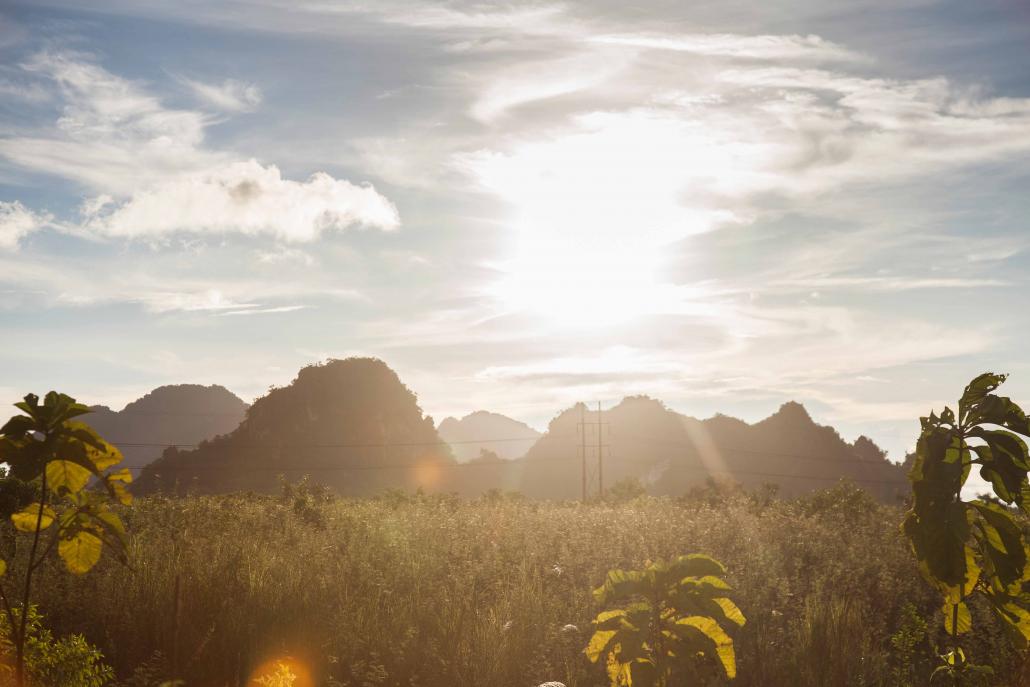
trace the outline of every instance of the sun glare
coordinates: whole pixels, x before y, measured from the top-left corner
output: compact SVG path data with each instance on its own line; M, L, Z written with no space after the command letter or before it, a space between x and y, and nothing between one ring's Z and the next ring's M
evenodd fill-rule
M483 184L509 202L514 239L507 259L499 265L504 274L493 293L505 309L537 315L559 326L605 326L629 321L647 314L675 311L685 291L663 280L663 260L673 242L735 218L733 214L713 204L698 191L696 197L684 198L685 188L711 188L714 178L721 185L734 176L735 154L702 128L642 114L616 115L598 114L580 119L574 132L523 145L507 154L483 154L468 162Z

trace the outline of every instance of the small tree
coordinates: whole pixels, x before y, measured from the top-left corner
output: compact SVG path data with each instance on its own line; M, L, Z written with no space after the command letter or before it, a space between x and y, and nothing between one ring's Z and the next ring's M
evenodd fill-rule
M726 629L744 625L746 619L730 597L732 589L721 577L726 571L719 562L707 556L697 554L678 557L669 563L658 561L639 571L614 570L609 572L604 585L594 591L596 600L604 605L623 604L617 608L600 613L594 621L595 631L585 651L592 663L604 656L612 686L659 687L682 684L696 674L704 661L714 662L729 679L736 676L736 667L733 643Z
M10 516L14 529L28 540L28 552L24 557L16 556L19 537L14 538L12 548L0 562L0 596L10 629L10 639L14 646L16 685L25 686L25 649L28 636L33 575L55 549L69 571L76 574L85 573L97 563L105 544L124 563L127 551L126 531L119 517L111 508L112 503L128 504L132 500L127 488L132 476L128 469L110 470L122 460L121 453L87 425L72 419L90 412L88 407L63 394L49 392L41 405L38 397L31 394L15 405L22 413L11 418L0 430L0 460L8 465L11 477L35 485L35 501Z
M959 636L971 629L972 621L966 599L975 593L985 599L1019 648L1025 648L1030 640L1030 568L1028 564L1028 543L1009 505L1030 513L1030 457L1024 437L1030 436L1030 423L1022 409L1011 400L993 393L1006 379L1005 375L984 373L969 383L959 401L957 414L947 406L941 414L921 418L921 433L909 477L913 491L913 502L901 528L910 541L924 577L940 592L945 631L950 635L952 646L939 670L954 680L975 670L959 645ZM967 501L961 495L973 465L991 486L997 502L981 498Z

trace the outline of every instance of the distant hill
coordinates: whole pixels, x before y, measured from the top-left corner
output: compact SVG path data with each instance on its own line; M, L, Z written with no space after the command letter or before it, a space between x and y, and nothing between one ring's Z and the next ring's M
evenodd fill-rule
M630 476L642 480L651 493L677 495L711 480L754 487L767 483L778 484L781 494L792 496L836 484L840 478L849 478L884 501L893 501L909 490L904 470L886 459L885 454L869 438L861 437L853 443L845 442L833 428L816 424L801 404L788 402L767 419L751 424L720 414L704 421L678 414L651 397L630 397L602 414L604 444L603 477L606 488ZM581 404L563 411L549 424L548 430L520 461L474 461L476 469L463 470L456 488L465 493L473 493L489 485L518 490L531 497L558 499L579 498L582 486L581 439L577 423L598 421L596 411L589 411ZM588 425L587 442L588 479L593 493L597 491L597 427Z
M304 366L290 385L273 389L247 409L245 420L234 431L187 451L170 449L144 470L133 489L138 493L191 490L209 492L248 490L269 492L278 489L278 475L283 474L293 481L307 475L345 495L368 495L390 488L435 488L454 459L436 431L431 417L423 415L415 396L383 361L370 358L351 358Z
M125 457L125 465L135 468L148 464L160 456L164 448L161 444L193 444L231 431L237 427L244 417L247 406L241 399L223 387L215 385L180 384L158 387L139 399L130 403L119 412L104 406L92 406L92 412L82 418L104 437L118 445Z
M535 443L542 434L528 425L500 414L484 411L477 411L458 419L451 417L445 418L438 427L438 432L442 439L450 444L452 452L458 461L465 462L478 458L484 452L494 452L499 458L512 459L523 456ZM482 439L492 439L495 441L478 441Z
M196 450L167 449L141 472L134 489L137 493L193 490L202 492L277 491L280 473L293 481L307 475L345 495L370 496L390 488L453 491L472 497L491 489L516 490L532 498L571 499L581 497L583 440L579 423L597 423L599 415L580 404L560 412L520 459L521 442L460 442L536 435L532 428L503 416L482 411L441 423L439 433L419 406L416 397L384 362L370 358L353 358L306 366L289 386L273 389L247 409L243 420L228 434L224 429L243 413L241 401L220 387L165 387L115 413L102 408L87 417L104 435L125 442L191 444L208 435ZM884 501L892 502L909 491L904 469L886 459L884 452L865 436L849 444L831 427L816 424L802 405L789 401L768 418L752 424L721 414L702 420L676 413L654 398L634 395L602 413L603 477L606 488L625 478L639 478L653 494L679 495L710 480L752 487L775 483L786 497L834 485L846 477ZM588 424L585 440L590 494L597 494L597 424ZM194 418L196 434L182 435L185 418ZM146 456L136 457L128 446L129 464L144 464ZM170 403L173 397L193 399L185 406Z

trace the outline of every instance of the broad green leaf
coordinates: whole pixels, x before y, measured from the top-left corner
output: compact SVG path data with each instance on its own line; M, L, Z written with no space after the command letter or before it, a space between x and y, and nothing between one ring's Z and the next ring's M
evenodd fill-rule
M968 458L968 452L965 448L964 442L960 436L955 436L952 440L951 444L947 449L945 453L944 460L945 463L954 463Z
M721 563L707 555L699 554L690 554L677 557L668 565L668 570L672 579L677 580L686 577L702 577L708 575L720 576L725 574L725 568Z
M607 575L604 585L594 590L593 595L598 602L605 603L645 594L648 590L644 574L638 571L611 570Z
M87 572L99 561L102 549L102 540L97 536L89 531L81 530L67 539L62 538L58 545L58 552L70 572L80 574Z
M722 610L724 615L728 621L732 622L739 626L743 626L746 620L742 612L731 599L724 597L712 599L714 602L719 605Z
M960 601L956 604L947 601L942 607L942 611L945 621L944 623L946 632L952 635L963 634L969 631L972 625L971 616L968 607L965 603ZM957 619L957 625L954 624Z
M597 662L600 657L605 654L609 643L616 633L616 630L599 630L594 633L589 641L585 651L588 658L591 662Z
M968 424L995 424L1024 435L1030 435L1030 424L1022 408L1015 403L1009 398L991 394L982 399L972 410L967 420Z
M38 524L40 530L47 529L57 517L53 509L48 505L42 506L42 513L40 513L40 504L37 502L27 506L20 511L15 513L10 516L13 524L16 529L23 532L35 532Z
M104 510L95 514L94 517L99 523L109 531L113 532L120 543L123 547L127 546L127 533L124 525L121 520L115 513L108 510Z
M114 446L104 441L102 447L98 448L91 446L87 446L87 453L90 459L96 467L97 471L102 471L121 462L123 458L121 452Z
M71 493L76 493L83 489L88 483L92 474L89 470L82 466L67 460L56 460L48 463L46 467L46 477L49 488L55 493L60 493L64 490Z
M981 519L978 523L983 534L981 548L990 560L999 579L999 586L1004 587L1022 578L1027 564L1026 547L1020 526L1014 520L1010 512L996 504L980 501L971 502Z
M735 657L732 640L718 624L714 619L701 616L691 616L677 620L677 625L693 627L700 631L714 643L717 656L728 678L733 679L736 675Z
M656 684L657 676L656 666L651 660L639 658L627 664L626 669L623 674L624 675L627 687L647 687Z
M124 482L116 481L105 481L112 495L117 501L123 505L128 505L132 503L132 495L127 489Z
M966 387L959 402L959 406L960 418L964 420L969 411L973 405L981 401L985 396L998 388L1007 378L1006 374L984 373L973 379Z
M598 630L614 630L618 628L627 615L626 611L622 609L607 611L598 614L593 622Z
M710 594L714 592L723 592L732 591L732 588L722 579L713 575L707 575L700 577L685 577L679 581L679 585L691 590Z

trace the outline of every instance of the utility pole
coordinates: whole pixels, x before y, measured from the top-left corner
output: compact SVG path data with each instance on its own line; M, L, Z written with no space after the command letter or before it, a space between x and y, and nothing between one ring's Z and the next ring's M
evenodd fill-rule
M587 475L586 452L586 435L585 412L586 408L585 404L581 404L580 409L580 421L579 426L581 434L581 449L582 471L582 501L585 503L587 499Z
M599 499L604 500L603 471L603 462L602 458L604 447L602 436L603 427L600 401L598 401L597 419L598 435L598 471L599 493Z
M597 422L590 422L586 421L587 403L580 403L580 421L578 425L581 432L581 443L580 447L582 463L582 498L585 503L587 499L588 489L587 450L596 447L592 444L588 444L586 439L587 427L597 426L597 470L599 491L598 495L602 500L604 495L603 472L603 452L609 447L604 443L603 434L604 426L610 424L602 419L601 403L598 401ZM593 481L591 476L589 481Z

